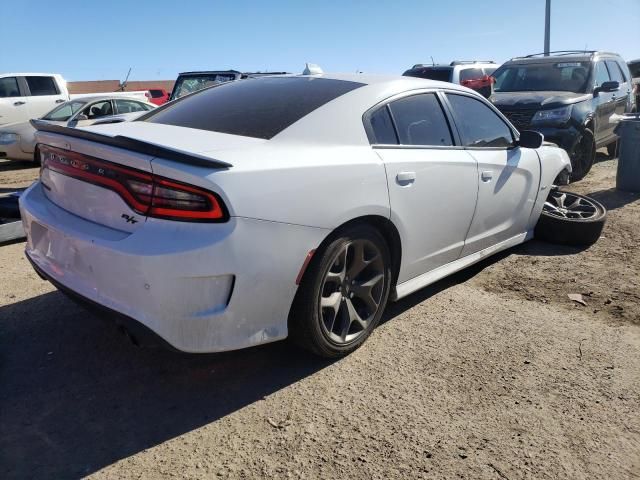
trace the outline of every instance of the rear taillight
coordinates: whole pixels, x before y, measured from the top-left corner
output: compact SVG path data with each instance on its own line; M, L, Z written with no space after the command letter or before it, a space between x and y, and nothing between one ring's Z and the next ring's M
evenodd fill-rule
M42 169L46 169L114 191L135 211L141 215L172 220L204 222L224 222L229 218L222 200L216 194L204 189L165 178L146 172L74 152L44 145L40 145Z

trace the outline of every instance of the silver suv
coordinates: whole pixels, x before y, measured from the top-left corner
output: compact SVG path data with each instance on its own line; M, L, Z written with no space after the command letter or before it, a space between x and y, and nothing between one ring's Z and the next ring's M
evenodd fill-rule
M488 98L491 94L492 81L491 76L498 66L494 61L480 61L474 60L472 61L453 61L449 65L423 64L416 64L410 69L404 72L403 76L408 76L448 82L462 85L475 90L479 92Z

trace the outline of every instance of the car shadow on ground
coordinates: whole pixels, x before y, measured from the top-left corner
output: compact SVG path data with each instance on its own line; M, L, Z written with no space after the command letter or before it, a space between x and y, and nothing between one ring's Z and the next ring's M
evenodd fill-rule
M0 478L75 478L90 474L117 461L215 421L311 375L334 363L310 355L282 342L235 352L201 355L189 355L157 348L138 348L129 343L111 323L102 321L56 291L0 307L0 472ZM558 247L534 241L488 258L460 272L389 305L382 320L387 322L449 287L465 282L489 266L512 254L519 254L520 248L532 248L547 255L557 253Z
M33 162L26 161L8 160L0 160L0 173L6 171L20 170L33 168L37 168L39 166Z
M599 202L608 210L614 210L623 207L628 204L640 200L640 194L636 193L622 191L611 188L592 192L587 195Z

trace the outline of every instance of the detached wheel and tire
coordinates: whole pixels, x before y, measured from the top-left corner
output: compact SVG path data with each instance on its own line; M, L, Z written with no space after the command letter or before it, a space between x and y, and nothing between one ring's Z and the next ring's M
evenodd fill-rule
M600 236L606 220L606 209L598 202L586 196L554 189L550 194L544 205L542 213L535 228L534 234L536 238L553 243L578 246L594 244Z
M570 159L572 166L572 172L570 178L570 182L578 181L584 178L588 174L592 167L595 160L596 152L596 147L593 133L589 130L585 130L580 140L573 150L570 155Z
M339 233L320 251L316 252L301 283L289 317L289 330L291 339L299 346L323 357L334 358L346 355L358 348L366 340L380 320L389 296L391 277L391 260L388 247L382 235L375 229L367 225L356 225Z

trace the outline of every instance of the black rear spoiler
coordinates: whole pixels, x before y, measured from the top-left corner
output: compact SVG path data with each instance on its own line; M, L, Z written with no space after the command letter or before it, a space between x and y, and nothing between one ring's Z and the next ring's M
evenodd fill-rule
M90 141L156 157L166 158L181 163L197 166L211 168L228 168L233 166L228 163L198 155L185 152L124 136L118 135L112 137L84 130L56 125L40 120L30 120L31 125L38 131L58 134Z

